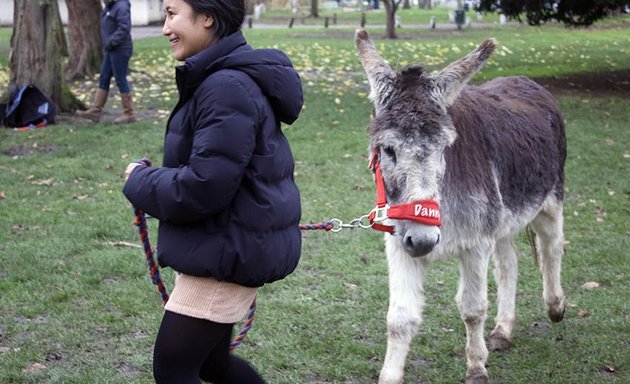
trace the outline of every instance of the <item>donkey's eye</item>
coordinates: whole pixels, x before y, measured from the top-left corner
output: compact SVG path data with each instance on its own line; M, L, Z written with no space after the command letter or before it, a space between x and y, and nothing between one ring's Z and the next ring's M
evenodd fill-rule
M393 147L387 146L382 149L384 153L388 157L394 162L396 162L396 153Z

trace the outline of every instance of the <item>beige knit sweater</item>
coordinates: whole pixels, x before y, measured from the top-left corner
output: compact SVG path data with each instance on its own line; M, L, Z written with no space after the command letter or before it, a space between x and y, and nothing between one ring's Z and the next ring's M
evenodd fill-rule
M256 296L257 288L247 287L206 277L199 277L176 273L175 286L166 305L165 310L191 317L209 320L214 322L231 324L242 320Z

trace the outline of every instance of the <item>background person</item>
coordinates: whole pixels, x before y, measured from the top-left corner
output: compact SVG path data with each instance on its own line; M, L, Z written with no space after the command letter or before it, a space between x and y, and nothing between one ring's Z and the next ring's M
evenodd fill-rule
M142 166L134 162L127 166L124 193L133 205L160 220L157 246L159 263L177 270L175 287L167 304L155 344L153 368L156 382L178 384L199 383L200 378L215 383L248 384L265 383L256 371L245 361L229 353L229 344L234 323L243 318L261 285L283 278L292 272L298 264L301 247L299 223L301 213L299 192L293 178L294 160L287 140L280 128L280 122L291 124L296 120L303 104L301 82L289 59L283 52L272 49L256 50L249 46L240 30L245 16L244 0L164 0L165 19L163 33L169 39L175 59L184 63L175 69L179 98L167 124L162 167Z
M76 111L77 115L95 122L100 120L103 108L107 101L112 77L114 77L120 94L123 109L121 115L115 118L113 122L117 124L131 123L136 120L130 86L127 79L129 61L132 55L131 20L129 0L104 0L104 5L100 19L100 30L104 53L99 76L99 82L92 105L86 111Z

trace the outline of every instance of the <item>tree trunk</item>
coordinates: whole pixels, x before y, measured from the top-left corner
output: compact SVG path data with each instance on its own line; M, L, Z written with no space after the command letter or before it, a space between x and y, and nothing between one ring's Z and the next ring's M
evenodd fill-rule
M70 52L68 64L65 70L66 79L73 80L90 76L99 72L102 58L102 46L100 32L100 28L96 28L100 22L100 14L102 9L100 0L66 0L68 13L69 48Z
M311 0L311 17L317 18L319 17L318 10L318 0Z
M386 37L390 39L396 39L397 37L395 29L395 14L399 4L401 0L395 1L397 0L383 0L384 5L386 10Z
M430 0L419 0L418 3L419 8L422 9L431 9L432 7L432 1Z
M259 2L258 0L245 0L245 7L246 15L253 15L255 7ZM80 1L82 0L77 0Z
M410 4L410 0L403 0L402 10L403 9L409 9L411 8Z
M80 102L71 94L63 77L62 64L62 57L67 55L67 48L59 11L57 0L44 0L32 1L14 0L14 10L13 31L11 39L11 51L9 61L9 85L29 84L34 85L41 89L62 112L70 111L79 106Z

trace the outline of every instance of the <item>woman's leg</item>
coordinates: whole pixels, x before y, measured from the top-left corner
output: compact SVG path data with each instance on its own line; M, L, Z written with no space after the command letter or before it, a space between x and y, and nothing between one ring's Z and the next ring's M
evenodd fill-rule
M236 383L243 384L265 384L264 380L261 378L254 368L249 365L246 361L228 352L231 338L231 328L230 332L224 335L224 337L208 356L201 369L200 376L203 380L216 384L232 384Z
M200 377L216 384L230 383L249 384L259 384L264 382L253 369L245 361L229 354L229 346L233 324L223 324L190 317L166 311L164 315L156 341L153 366L154 376L157 384L200 384Z
M109 53L112 71L118 88L121 94L126 94L130 92L130 87L127 79L128 71L128 66L130 59L130 55L126 53L111 52Z
M101 65L99 77L99 88L108 92L110 88L111 78L113 75L113 71L111 61L111 57L109 52L105 52Z
M221 324L181 315L166 310L156 340L154 351L153 372L157 384L200 384L200 370L210 352L216 348L231 331L232 325L228 324Z

